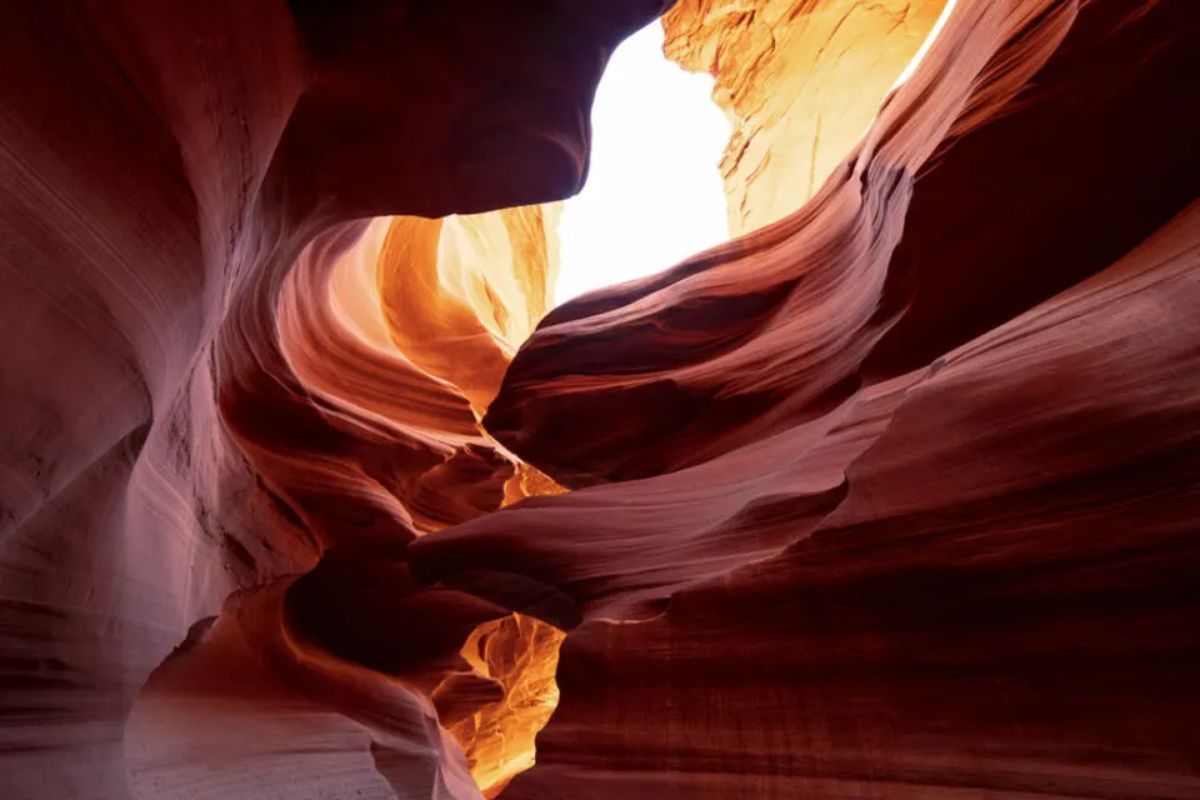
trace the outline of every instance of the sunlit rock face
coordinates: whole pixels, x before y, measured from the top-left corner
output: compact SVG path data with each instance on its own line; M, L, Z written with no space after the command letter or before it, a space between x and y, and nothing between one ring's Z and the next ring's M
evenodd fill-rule
M439 703L440 721L463 746L474 777L486 797L498 797L511 778L534 765L534 739L551 717L559 698L555 674L564 633L556 627L532 617L515 614L481 625L473 631L461 651L472 672L451 674L434 692L434 702ZM485 695L484 703L475 699L476 693Z
M410 549L416 571L512 605L517 580L532 580L530 600L563 591L575 602L546 609L568 632L558 667L560 706L538 739L538 764L509 784L508 798L1188 797L1200 795L1200 742L1195 735L1200 618L1195 516L1200 482L1200 384L1197 379L1200 154L1190 142L1195 121L1181 76L1197 74L1200 15L1190 2L957 2L928 53L809 202L778 222L647 279L555 309L513 361L484 423L507 446L576 492L528 501L424 538Z
M476 414L481 417L497 391L508 360L550 307L556 266L556 205L545 205L439 220L405 217L391 220L377 257L376 270L379 293L390 337L406 358L426 372L457 387L469 399Z
M944 0L761 0L681 0L662 18L667 31L666 54L689 70L709 72L717 79L713 97L734 122L734 131L721 163L728 199L730 232L746 233L787 216L814 195L875 118L884 97L917 52L945 4Z
M588 108L608 52L665 8L658 2L230 2L0 5L0 408L0 798L655 798L1190 798L1200 796L1200 546L1200 206L1192 79L1200 72L1200 15L1193 0L957 0L913 73L890 95L943 5L681 2L667 17L670 53L691 68L711 71L738 129L725 168L737 239L650 277L548 310L556 268L555 202L579 189L588 161Z
M587 109L609 51L663 10L661 2L501 4L467 0L434 4L238 1L195 4L13 2L0 7L0 317L6 327L0 369L0 706L0 797L13 798L479 797L461 745L442 727L431 693L448 674L469 669L460 651L473 630L512 612L463 592L418 585L405 565L405 546L420 534L493 510L540 481L491 444L476 421L511 351L543 309L553 257L537 234L540 212L504 211L502 228L456 216L457 241L438 237L396 278L405 247L388 248L386 214L438 218L555 201L578 189L588 160ZM429 330L451 338L467 328L483 368L470 385L420 348ZM439 274L438 292L418 298L418 310L447 317L393 325L399 290L427 279ZM472 240L503 240L528 274L462 261Z

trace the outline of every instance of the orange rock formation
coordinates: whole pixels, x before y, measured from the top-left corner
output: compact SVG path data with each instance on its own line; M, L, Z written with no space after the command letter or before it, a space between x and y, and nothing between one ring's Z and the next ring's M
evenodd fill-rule
M791 214L813 196L872 123L885 96L922 45L944 5L944 0L766 0L748 3L741 0L681 0L662 18L667 31L666 54L689 70L711 73L715 79L714 98L730 117L734 130L721 164L728 198L730 230L734 235L755 230Z
M1200 591L1200 315L1200 165L1192 85L1200 70L1200 13L1194 0L956 0L919 66L888 94L942 9L940 3L681 2L668 18L673 55L714 74L739 133L725 164L737 239L651 277L589 295L543 315L555 272L554 203L580 188L589 155L588 107L609 51L665 9L661 0L436 3L215 0L204 3L0 3L0 456L0 796L5 800L347 798L663 799L1200 797Z
M462 648L462 655L473 670L468 678L486 678L495 691L485 704L468 704L466 709L459 708L463 699L471 696L470 689L464 691L464 679L456 674L445 681L434 694L434 699L455 705L457 713L443 711L440 720L463 746L474 778L486 797L496 797L514 776L533 766L535 757L535 738L549 720L558 702L559 693L555 678L559 650L565 634L556 628L535 618L516 614L483 624L473 631Z
M477 415L482 415L495 394L509 359L550 307L557 266L557 205L550 204L434 221L410 216L393 218L379 250L377 269L378 292L390 335L397 348L423 371L456 387L469 399Z

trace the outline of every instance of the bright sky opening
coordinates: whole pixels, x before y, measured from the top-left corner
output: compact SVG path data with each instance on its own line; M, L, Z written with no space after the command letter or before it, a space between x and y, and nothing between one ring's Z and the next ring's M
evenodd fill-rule
M718 162L732 130L724 114L711 100L712 76L686 72L662 54L664 31L657 21L631 36L615 51L599 85L592 112L593 140L589 177L580 194L567 200L559 226L561 266L556 289L557 304L589 291L663 271L687 257L729 239L725 197Z

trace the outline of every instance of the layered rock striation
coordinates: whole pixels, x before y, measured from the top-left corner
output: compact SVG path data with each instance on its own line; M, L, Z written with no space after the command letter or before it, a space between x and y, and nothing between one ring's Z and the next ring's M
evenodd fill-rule
M399 3L254 2L67 4L15 1L0 8L0 403L0 796L7 798L759 798L1200 797L1200 596L1196 589L1200 464L1200 155L1190 88L1200 70L1200 14L1191 0L958 0L954 3L681 2L667 15L670 54L711 73L738 129L724 163L737 239L643 280L593 293L545 314L556 268L553 202L578 189L587 168L589 104L607 55L623 37L664 11L664 2Z
M0 402L7 413L0 440L0 792L6 799L363 796L478 797L462 748L439 724L433 689L449 675L476 671L458 652L477 625L511 617L509 611L454 591L425 589L408 578L405 545L425 532L493 510L529 485L475 422L513 347L543 310L552 268L538 210L504 212L502 234L521 269L448 263L469 244L497 240L494 224L471 217L442 223L459 231L436 266L397 249L369 250L412 216L439 217L554 201L579 188L588 158L587 108L607 55L623 37L662 11L661 2L552 3L507 10L491 2L344 4L239 0L205 4L13 2L0 9L1 316L7 336L0 362ZM412 344L463 333L463 306L479 311L474 347L486 369L469 385ZM440 268L437 293L416 287ZM423 291L416 310L404 306L413 290ZM418 330L388 323L389 310ZM359 294L363 278L381 303Z
M506 574L570 596L546 617L571 629L560 657L561 706L539 738L538 764L514 781L505 797L1191 797L1200 792L1191 679L1198 667L1195 524L1200 390L1195 360L1200 161L1189 141L1196 115L1181 98L1180 76L1195 74L1200 18L1189 3L977 3L959 0L912 76L890 95L864 138L807 204L786 218L653 277L585 297L552 312L513 362L484 423L505 444L576 492L533 500L428 537L412 547L412 561L427 579L451 580L499 600ZM606 420L582 430L570 422L582 418Z

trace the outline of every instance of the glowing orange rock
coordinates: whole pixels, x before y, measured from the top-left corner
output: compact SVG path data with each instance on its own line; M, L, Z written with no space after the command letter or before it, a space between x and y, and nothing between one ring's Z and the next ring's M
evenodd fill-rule
M557 203L474 215L431 220L417 217L392 217L377 253L378 294L391 340L403 356L431 376L453 385L469 399L477 415L482 415L497 390L508 360L549 308L557 266ZM361 246L370 248L374 243L365 240Z
M751 4L738 0L681 0L662 18L667 33L666 54L689 70L710 72L715 78L714 98L733 120L734 131L721 163L728 198L730 230L734 235L761 227L794 212L820 188L821 184L866 131L886 94L924 41L944 4L944 0L821 0L769 0Z
M0 320L0 679L0 795L6 800L365 796L479 800L481 789L517 800L1042 796L1198 797L1200 440L1199 160L1188 80L1200 72L1195 0L960 0L930 54L808 204L783 220L652 277L555 309L507 368L504 363L542 310L555 267L548 202L577 190L587 159L586 109L607 51L665 5L658 0L521 4L257 2L67 4L19 0L0 4ZM931 8L829 3L683 4L670 22L724 81L744 136L729 173L750 228L807 196L855 114L872 112ZM853 111L805 115L792 69L852 100ZM859 71L843 37L887 51ZM541 734L532 770L532 740L561 689L563 705ZM576 487L566 494L517 455Z
M1027 795L1189 797L1200 794L1197 667L1200 603L1197 542L1200 297L1200 163L1185 76L1198 74L1200 15L1188 0L1141 3L960 0L925 59L810 203L782 221L647 279L593 294L554 311L514 361L485 421L510 448L580 490L522 503L422 539L409 552L427 579L478 581L478 592L505 602L561 590L584 622L569 632L559 665L560 707L539 739L538 764L509 785L510 798L907 798Z
M559 693L555 678L559 648L565 636L564 632L533 617L515 614L478 626L460 651L477 679L485 679L495 686L496 695L491 697L484 693L485 702L464 715L441 713L442 722L462 744L473 776L486 797L495 797L513 776L533 766L535 758L534 739L550 718L558 701ZM463 692L463 684L472 682L450 678L433 696L441 709L447 693Z
M346 750L344 788L380 789L382 774L398 795L476 798L457 744L438 728L428 701L375 668L352 663L280 580L311 573L322 563L397 564L416 535L498 508L514 470L479 431L466 392L407 358L368 299L351 297L369 274L338 261L378 215L448 216L554 201L579 189L587 159L586 113L607 52L662 10L662 0L574 3L523 11L485 0L426 5L216 0L195 6L150 3L52 4L20 1L0 4L0 317L4 324L0 377L0 629L0 795L7 799L158 796L156 776L193 769L187 746L157 748L151 765L134 763L166 717L148 714L147 740L125 726L143 688L149 712L203 684L206 665L163 664L198 621L222 614L212 629L214 646L230 643L224 609L255 608L255 625L235 630L250 661L275 653L318 670L321 678L279 693L290 702L296 693ZM218 758L185 790L188 797L254 797L270 772L241 774ZM501 300L482 319L511 338L540 313L536 303L509 305L520 293L497 280L488 283ZM238 703L192 705L204 718L204 738L222 755L219 714L237 726ZM298 798L328 787L314 770L293 774L283 792ZM519 234L512 247L530 265L541 249ZM546 285L522 274L513 281L541 297ZM465 639L446 619L466 601L429 620ZM272 696L252 708L269 730ZM404 755L418 752L432 769L406 769ZM247 664L246 690L270 683ZM341 570L329 585L349 590L358 585ZM178 716L167 727L185 737L194 727ZM396 582L382 580L383 601L396 602ZM534 231L535 223L517 213L511 228ZM144 784L130 778L143 765L155 772ZM460 280L466 296L478 298L480 284Z

